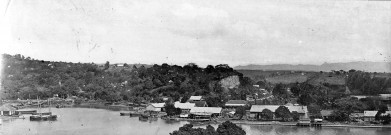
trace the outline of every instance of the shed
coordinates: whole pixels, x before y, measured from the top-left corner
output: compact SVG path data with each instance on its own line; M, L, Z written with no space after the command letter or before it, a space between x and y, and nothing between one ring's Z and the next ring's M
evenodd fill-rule
M375 119L375 117L378 111L364 111L364 121L374 121Z
M5 116L7 116L14 115L17 109L12 106L8 104L6 104L1 106L0 107L0 115Z

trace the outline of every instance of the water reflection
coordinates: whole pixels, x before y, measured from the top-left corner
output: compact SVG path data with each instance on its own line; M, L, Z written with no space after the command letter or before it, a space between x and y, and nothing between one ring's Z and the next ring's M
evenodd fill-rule
M250 126L250 129L256 131L256 130L261 131L264 133L267 133L273 131L273 126L269 125L265 125L263 126Z
M291 127L281 126L277 126L275 129L276 134L282 134L295 133L298 131L296 129L299 127ZM307 127L306 129L308 129Z
M59 116L57 121L49 122L51 121L43 121L39 122L35 121L29 121L29 119L19 119L3 120L3 123L0 127L0 135L17 135L21 134L58 135L78 134L89 135L102 135L106 134L127 135L131 134L138 135L166 135L189 122L183 121L168 121L160 119L156 121L149 121L145 122L139 121L139 117L119 116L119 111L113 111L101 109L83 108L62 108L60 109L52 109L53 113ZM361 129L363 128L334 128L328 127L318 128L298 127L282 126L260 125L240 125L247 133L247 135L258 135L262 134L275 135L285 134L298 135L391 135L391 129L371 128ZM194 126L197 127L205 128L205 126ZM211 125L217 128L216 124Z

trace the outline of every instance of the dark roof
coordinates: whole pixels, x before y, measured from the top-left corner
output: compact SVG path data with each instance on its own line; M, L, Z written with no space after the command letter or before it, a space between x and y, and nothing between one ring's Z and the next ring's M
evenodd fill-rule
M203 107L207 106L207 105L206 101L192 101L194 102L196 107Z

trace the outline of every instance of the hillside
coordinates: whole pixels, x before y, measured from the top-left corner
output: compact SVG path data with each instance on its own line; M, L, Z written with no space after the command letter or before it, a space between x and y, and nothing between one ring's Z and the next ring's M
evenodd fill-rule
M316 71L316 72L320 71L343 70L347 71L351 69L359 70L369 72L391 72L391 62L349 62L347 63L325 63L321 65L301 65L303 64L295 65L284 64L266 65L254 65L238 66L234 67L234 69L239 70L280 70L301 71Z
M267 83L276 84L280 83L285 84L289 84L298 82L299 83L307 82L315 85L327 83L333 85L345 85L345 81L347 73L343 73L321 72L311 72L289 71L273 71L251 70L239 70L237 71L241 73L245 76L248 77L257 82L259 81L263 81ZM375 76L378 77L389 77L389 75L385 74L380 74L380 73Z
M221 85L232 87L236 89L247 86L254 85L250 83L239 83L243 81L243 75L227 65L222 64L214 66L209 65L207 68L200 68L195 63L190 63L184 66L170 65L166 64L149 66L139 65L126 65L108 64L99 65L92 63L79 63L61 62L37 60L19 55L13 55L3 54L2 65L1 88L0 93L2 99L26 99L39 97L43 99L53 96L53 94L58 94L62 99L71 96L77 96L92 99L101 99L109 101L114 101L127 100L131 101L140 99L139 96L144 100L150 100L166 96L177 100L181 97L192 95L202 95L207 97L213 95L221 95L223 91ZM222 98L215 101L222 101ZM223 79L221 84L218 82Z

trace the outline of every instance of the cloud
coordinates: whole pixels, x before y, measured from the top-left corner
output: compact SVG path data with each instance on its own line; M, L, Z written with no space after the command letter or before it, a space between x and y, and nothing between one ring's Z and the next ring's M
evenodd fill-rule
M218 38L227 35L229 31L226 26L228 25L229 21L229 15L226 11L219 9L202 6L188 3L183 3L185 4L180 4L175 7L171 10L170 26L167 26L167 29L173 33L179 35L197 39L208 38Z

